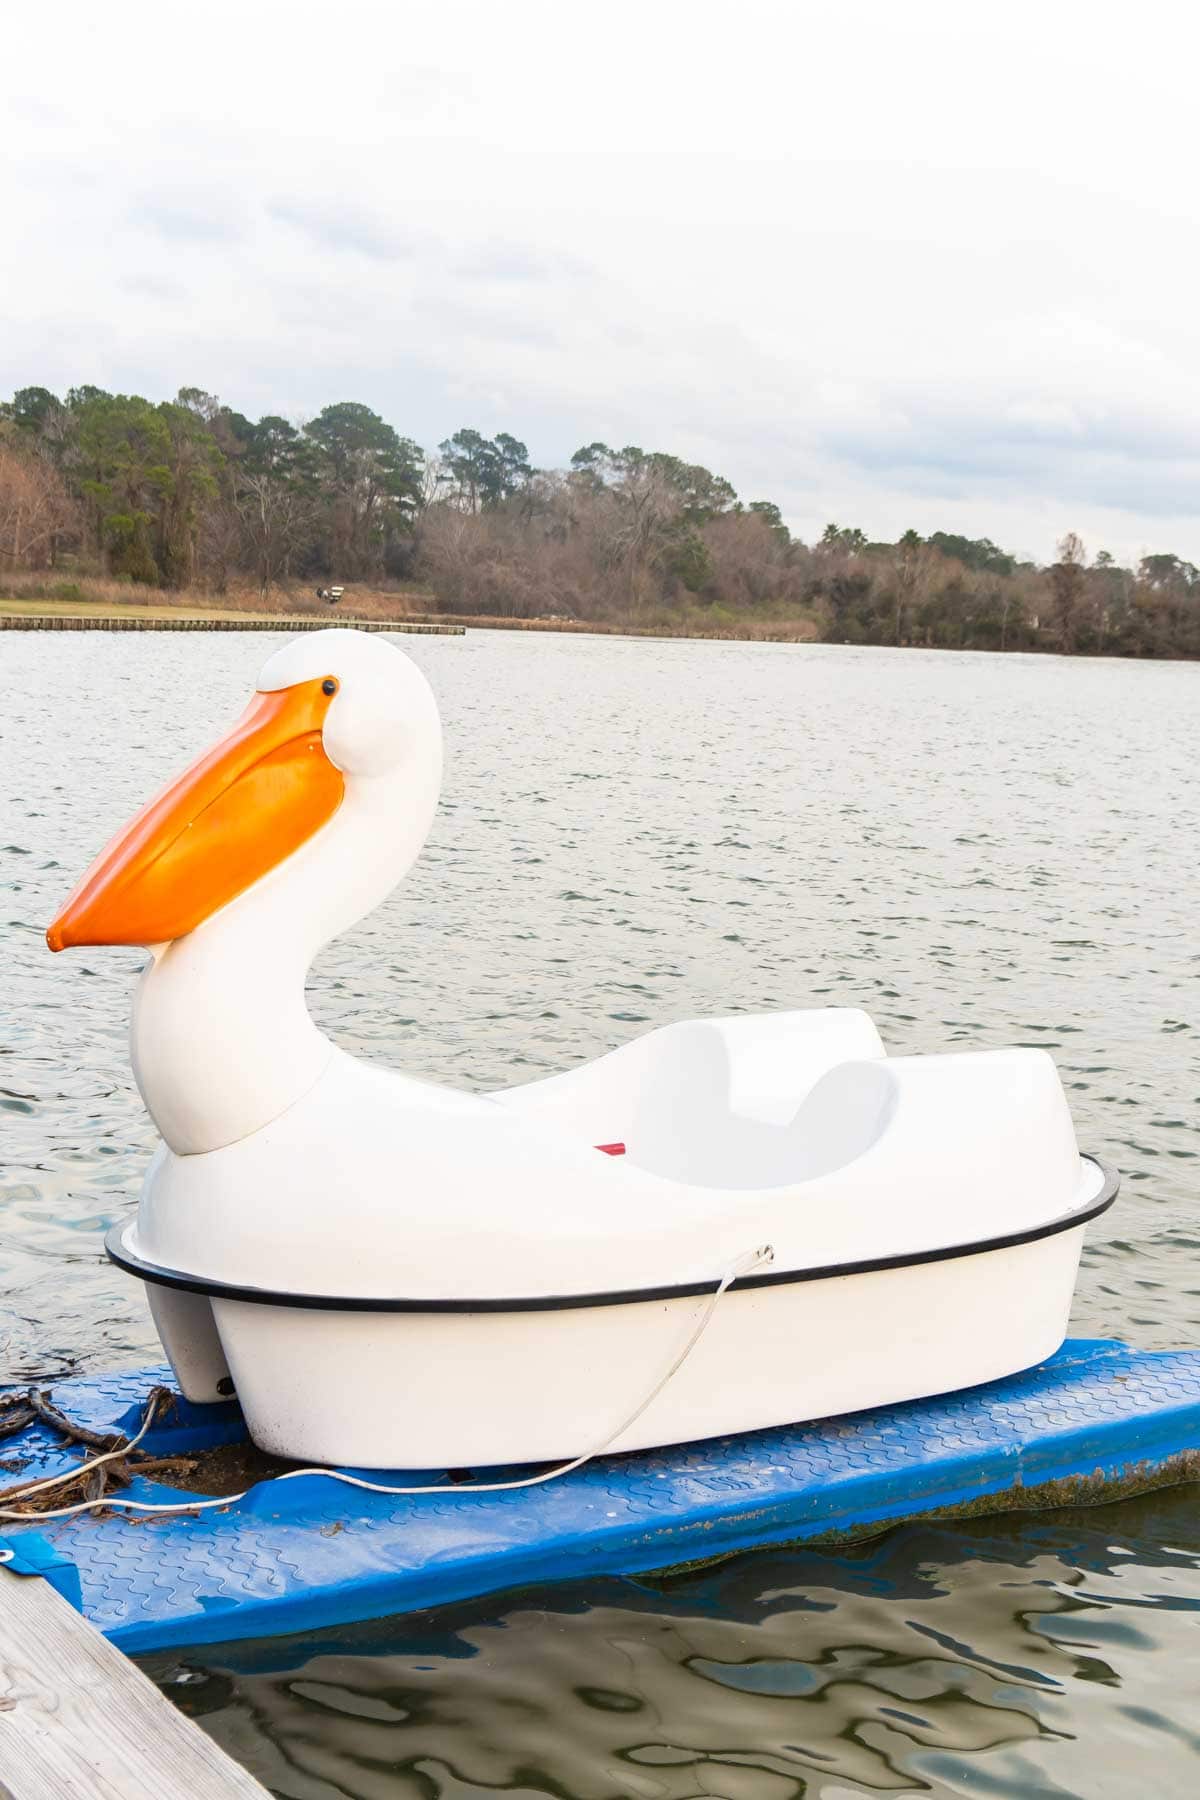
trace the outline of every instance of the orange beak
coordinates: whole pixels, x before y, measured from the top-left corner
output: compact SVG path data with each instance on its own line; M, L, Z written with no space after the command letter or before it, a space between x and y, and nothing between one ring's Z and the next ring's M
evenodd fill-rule
M107 846L72 893L45 935L52 952L79 945L161 945L186 935L300 847L335 813L344 793L343 777L323 751L322 724L338 684L319 678L277 691L256 694L231 732L164 789Z

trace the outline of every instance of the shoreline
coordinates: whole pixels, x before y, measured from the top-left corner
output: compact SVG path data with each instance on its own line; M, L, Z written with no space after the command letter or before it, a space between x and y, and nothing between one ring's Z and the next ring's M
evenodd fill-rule
M342 615L333 609L320 613L259 612L242 609L108 602L26 600L0 594L0 632L62 630L145 631L311 631L339 625L375 633L452 636L481 631L548 633L661 641L721 642L925 652L951 656L965 654L1047 658L1083 662L1178 663L1194 666L1198 659L1186 656L1137 656L1089 651L1066 654L1056 649L1031 646L1002 651L993 646L957 645L842 643L819 636L808 621L759 630L718 629L706 631L685 623L675 627L557 618L529 618L417 611L396 617Z
M687 640L762 643L814 643L820 641L806 620L790 628L785 624L769 630L704 629L682 624L676 627L550 618L525 618L490 615L462 615L420 611L392 618L343 615L332 609L321 613L256 612L245 609L104 602L27 600L0 595L0 630L285 630L310 631L338 624L369 631L432 635L464 635L467 629L628 637L666 641Z
M180 609L177 613L148 616L102 612L23 613L0 610L0 631L261 631L282 630L300 632L322 630L335 621L310 615L199 614ZM421 621L360 619L348 617L339 622L346 626L371 632L458 636L466 635L463 624Z
M815 632L798 627L790 630L784 626L772 631L753 631L726 629L707 631L684 625L678 627L646 626L600 621L506 617L491 615L472 615L430 614L431 618L448 623L456 623L473 631L482 630L546 632L573 635L608 636L666 641L678 640L786 644L815 644L821 641Z

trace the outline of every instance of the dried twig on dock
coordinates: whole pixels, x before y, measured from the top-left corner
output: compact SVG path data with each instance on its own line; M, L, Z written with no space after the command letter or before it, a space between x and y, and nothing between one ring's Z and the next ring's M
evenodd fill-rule
M0 1396L0 1438L11 1436L25 1429L37 1415L27 1397L23 1395Z
M128 1441L126 1435L120 1432L98 1433L69 1419L51 1400L49 1394L31 1387L28 1392L27 1400L36 1415L70 1441L80 1443L104 1452L120 1448Z
M31 1388L25 1397L0 1400L0 1421L22 1409L26 1426L36 1417L68 1440L101 1452L99 1457L86 1459L75 1469L53 1478L38 1477L0 1491L0 1506L13 1507L32 1516L80 1500L99 1500L113 1487L127 1487L137 1474L169 1470L185 1474L195 1467L194 1459L178 1456L158 1457L130 1446L128 1455L113 1455L130 1444L130 1438L122 1432L99 1433L72 1420L53 1403L48 1394ZM175 1405L175 1394L158 1385L149 1392L142 1416L146 1425Z

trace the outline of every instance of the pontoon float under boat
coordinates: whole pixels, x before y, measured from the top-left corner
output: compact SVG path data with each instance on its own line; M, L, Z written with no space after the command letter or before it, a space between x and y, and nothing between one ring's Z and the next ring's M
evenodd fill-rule
M527 1463L711 1437L963 1388L1035 1365L1063 1341L1085 1228L1115 1197L1116 1179L1080 1152L1054 1063L1038 1049L890 1058L864 1012L832 1009L672 1023L568 1073L483 1096L453 1091L355 1060L318 1032L305 1007L304 977L317 950L380 902L415 860L435 811L441 776L441 724L428 682L394 643L350 629L304 635L268 658L248 709L229 734L161 792L103 851L48 930L49 946L136 944L150 949L133 1007L132 1066L162 1142L149 1167L135 1219L110 1233L109 1255L145 1283L156 1325L185 1396L200 1403L237 1393L252 1436L263 1449L308 1462L411 1469Z

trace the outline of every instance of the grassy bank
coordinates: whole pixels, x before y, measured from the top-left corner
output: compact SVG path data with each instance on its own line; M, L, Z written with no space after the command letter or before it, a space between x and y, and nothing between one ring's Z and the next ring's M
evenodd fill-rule
M233 618L239 620L261 616L265 622L272 622L282 615L257 615L241 610L222 609L211 606L145 605L127 602L46 600L0 597L0 615L34 618L120 618L168 622L184 618L218 621Z
M93 612L115 617L171 619L183 616L213 619L253 616L271 621L282 618L351 616L371 620L419 620L428 618L435 599L426 589L409 588L386 591L358 585L346 588L343 599L335 606L318 599L312 584L275 587L266 597L255 587L231 586L221 594L200 588L168 590L90 576L58 577L45 573L0 572L0 611L30 615L84 616Z
M274 589L266 599L256 590L232 589L220 596L201 590L162 591L98 578L63 579L13 574L0 576L0 616L77 619L104 618L170 623L188 619L214 622L260 620L266 625L285 626L290 621L322 619L336 625L340 619L405 624L440 623L480 630L539 631L626 636L782 642L816 641L820 633L813 618L761 617L732 619L718 609L698 608L604 620L583 620L442 612L432 591L417 587L389 590L350 586L336 607L318 599L311 586Z
M473 630L529 631L669 639L692 639L783 643L814 642L820 637L815 623L807 619L754 621L745 619L734 626L713 623L702 616L652 622L627 622L524 618L490 615L435 613L429 617L463 625Z

